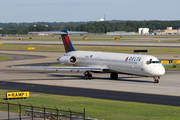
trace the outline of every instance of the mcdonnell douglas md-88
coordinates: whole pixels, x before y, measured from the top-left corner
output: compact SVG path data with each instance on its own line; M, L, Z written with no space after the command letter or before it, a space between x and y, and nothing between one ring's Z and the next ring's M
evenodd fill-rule
M50 33L55 34L59 34L61 35L65 50L66 53L61 57L56 60L58 60L60 64L67 65L72 65L75 67L55 67L35 66L14 66L12 67L25 68L48 69L54 69L59 70L57 69L66 70L75 70L79 71L81 70L85 71L84 76L85 79L92 79L92 72L99 73L110 73L110 78L113 79L118 79L118 74L138 75L139 76L153 77L155 83L158 83L161 76L165 74L165 69L158 59L156 57L148 55L133 54L119 53L100 52L84 51L79 51L75 49L71 41L69 34L82 34L87 32L76 32L65 30L61 30L63 31L58 31L38 32L29 32L30 34L33 33L46 33L46 34Z

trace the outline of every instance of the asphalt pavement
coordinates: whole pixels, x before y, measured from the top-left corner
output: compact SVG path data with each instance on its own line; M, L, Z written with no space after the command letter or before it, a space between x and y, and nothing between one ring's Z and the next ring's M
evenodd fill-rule
M115 91L103 90L90 89L80 88L70 87L56 86L46 85L34 84L22 83L10 82L0 81L0 89L5 89L9 90L10 88L14 90L28 91L32 92L36 92L50 94L60 95L75 96L89 97L94 98L112 100L125 101L136 102L154 104L169 105L176 106L180 106L180 97L176 96L157 95L140 93L126 92Z

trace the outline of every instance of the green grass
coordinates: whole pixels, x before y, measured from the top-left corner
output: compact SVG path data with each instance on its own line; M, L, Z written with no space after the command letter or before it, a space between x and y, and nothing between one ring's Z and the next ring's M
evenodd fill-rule
M74 41L110 41L114 39L112 38L117 38L118 36L118 35L107 35L104 33L102 34L85 34L82 36L78 35L79 34L74 34L70 35L71 39ZM49 36L30 36L33 39L29 39L29 36L28 35L23 35L25 36L19 35L20 36L15 35L17 36L1 37L1 38L5 40L19 40L19 38L24 38L24 41L58 41L62 39L58 39L62 36L58 35L53 35L53 37ZM125 35L119 35L120 36L122 36L121 40L134 40L140 38L180 38L180 35L127 35L129 36ZM83 36L84 37L86 36L88 38L87 40L83 40ZM127 39L128 37L130 39ZM126 39L124 39L125 37ZM134 39L131 39L132 38Z
M108 120L155 120L153 119L160 120L166 120L173 119L175 120L180 118L180 107L171 106L163 105L147 104L143 103L131 102L118 101L112 100L97 99L84 97L75 97L60 95L54 95L38 93L34 93L30 92L30 97L26 99L9 100L7 101L11 103L15 103L19 102L21 104L29 105L29 103L35 106L40 106L42 105L46 107L54 108L55 105L58 109L67 110L68 110L69 107L72 111L83 112L84 107L86 110L86 117L97 118L103 120L101 119ZM0 102L4 101L3 98L4 98L7 91L8 90L0 90ZM0 110L7 111L7 106L0 104ZM12 106L11 111L17 112L18 108L19 107L13 107Z
M114 47L110 46L76 46L74 47L78 50L89 51L96 51L107 52L124 53L133 53L134 50L139 49L147 49L148 51L147 55L148 54L180 54L180 48L174 48L158 47L124 47L112 46ZM62 45L16 45L12 44L14 45L8 44L2 44L0 48L0 50L27 50L28 47L35 47L35 50L33 51L64 51L64 46Z
M136 40L134 39L121 39L120 37L120 40L113 40L113 38L111 39L85 39L87 40L81 39L72 39L72 41L119 41L132 40Z
M4 60L13 59L13 57L9 56L0 56L0 60Z
M180 70L180 64L177 64L177 67L175 69L174 65L164 66L166 70Z
M132 42L139 43L157 43L158 45L158 42L153 40L154 41L134 41ZM159 43L180 43L180 40L176 40L168 41L163 41L163 40ZM129 42L129 41L128 40L128 42Z
M174 40L172 41L161 41L161 43L180 43L180 40Z
M72 41L113 41L113 37L111 38L98 38L100 39L94 38L90 38L86 39L80 38L71 38ZM50 38L46 37L48 38L40 38L26 39L21 40L23 41L62 41L62 39L56 38ZM119 42L120 41L131 40L136 40L134 39L126 39L120 38ZM6 39L4 40L9 40L14 41L13 39ZM18 39L14 40L17 41Z

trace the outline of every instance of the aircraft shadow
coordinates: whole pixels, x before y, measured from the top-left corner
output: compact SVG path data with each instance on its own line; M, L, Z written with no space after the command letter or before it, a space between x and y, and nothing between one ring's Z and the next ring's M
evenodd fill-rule
M138 82L149 83L153 83L153 81L141 80L139 79L138 81L137 78L145 78L147 77L135 76L131 77L133 76L129 77L120 77L116 80L114 81L121 81L134 82ZM80 79L84 80L84 76L80 75L56 75L52 74L47 76L52 77L63 77L63 80L67 80L68 79L64 77L71 77L72 77L76 79ZM95 77L91 78L94 79L96 79L103 80L101 79L106 80L112 80L109 78ZM74 79L70 78L69 80L73 80ZM134 79L132 78L136 78L136 80Z
M118 79L117 80L115 79L112 81L122 81L131 82L135 82L148 83L153 83L153 81L142 80L138 79L140 80L134 79L132 78L138 78L136 77L118 77ZM112 80L110 78L106 78L96 77L91 78L94 79L99 79L108 80ZM139 78L141 78L140 76ZM145 78L145 77L144 76L144 78ZM126 80L126 78L127 78L127 79Z
M153 79L152 81L142 80L131 80L133 79L129 80L131 79L126 79L118 78L118 81L122 81L131 82L139 82L143 83L141 82L146 83L154 83Z
M40 74L47 74L48 77L52 77L50 78L40 79L36 78L30 79L21 79L23 80L19 79L14 79L11 81L28 81L43 80L50 80L48 81L55 80L84 80L84 76L82 75L68 75L62 74L64 75L60 74L50 74L52 73L48 74L43 72L37 72ZM147 83L152 83L155 81L151 80L153 81L142 80L137 78L145 78L146 80L146 77L136 76L128 76L126 77L118 77L118 79L116 80L112 80L114 81L121 81L132 82ZM111 80L109 77L93 77L92 80L94 79L101 80Z

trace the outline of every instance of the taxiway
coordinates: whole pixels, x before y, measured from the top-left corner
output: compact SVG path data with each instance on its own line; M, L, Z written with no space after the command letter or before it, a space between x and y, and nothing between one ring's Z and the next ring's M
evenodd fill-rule
M21 56L16 58L20 58L18 59L7 61L0 61L0 89L5 89L28 90L34 92L40 92L44 93L57 94L79 96L92 97L96 98L118 100L131 101L161 104L173 105L180 106L180 88L179 71L166 71L165 75L161 77L159 85L154 83L152 78L134 76L120 75L118 80L111 80L109 76L111 74L99 74L93 73L93 80L84 80L83 73L84 71L77 72L48 70L25 69L10 68L6 66L18 65L44 63L44 64L49 63L57 63L56 58L63 56L64 52L43 52L21 51L0 51L1 54ZM168 54L164 55L157 54L153 55L161 59L180 59L180 54ZM25 56L29 56L28 59L23 59L23 55ZM65 91L61 90L65 88Z

